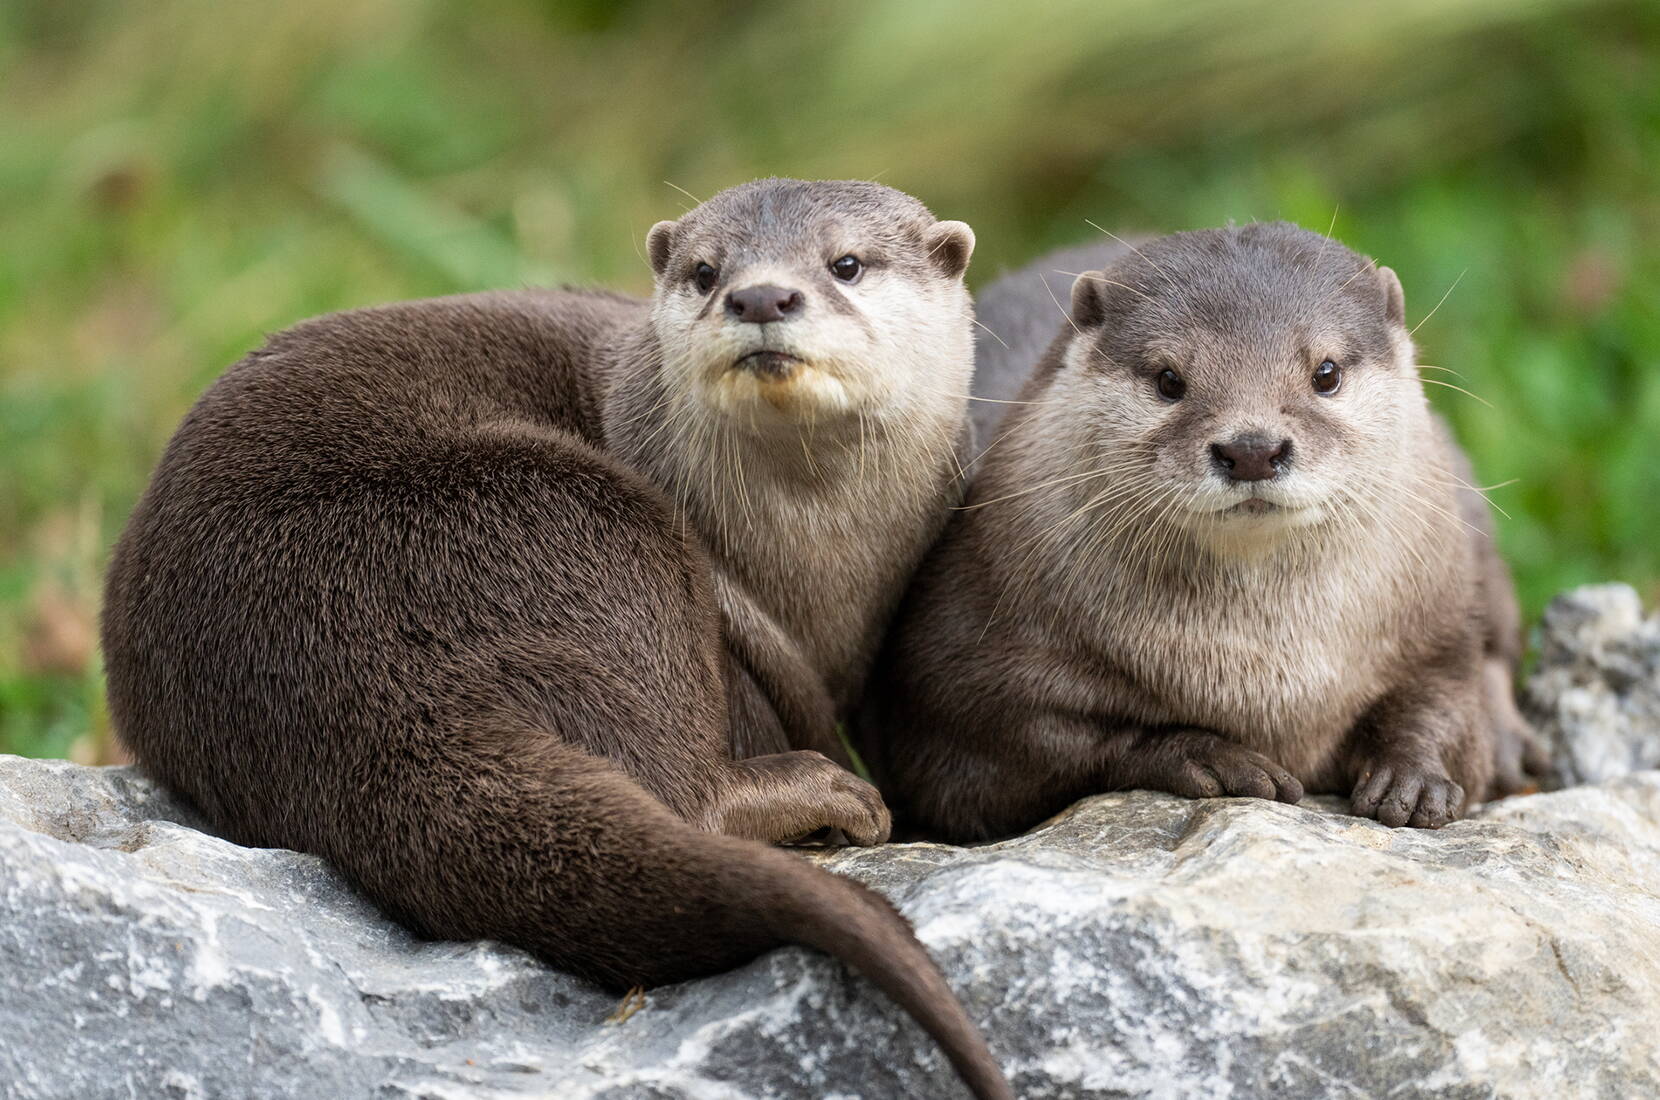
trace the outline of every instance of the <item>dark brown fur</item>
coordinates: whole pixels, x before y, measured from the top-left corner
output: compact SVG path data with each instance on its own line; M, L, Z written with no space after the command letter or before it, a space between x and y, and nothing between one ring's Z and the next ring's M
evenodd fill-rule
M637 371L647 304L601 293L526 292L467 296L339 314L295 326L226 372L183 421L118 544L110 571L103 629L112 715L122 738L147 770L191 799L235 841L315 852L331 860L397 918L429 936L502 938L612 988L660 984L729 968L784 942L804 943L843 957L918 1018L980 1097L1011 1095L978 1033L901 917L878 895L767 846L831 826L864 844L886 837L887 813L873 789L813 751L734 759L730 746L728 658L707 555L662 489L609 453L604 410ZM770 700L749 704L776 724Z
M1103 270L1078 279L1066 320L1002 422L964 503L908 593L873 683L864 736L890 801L915 827L954 840L982 839L1024 829L1087 793L1142 786L1191 796L1250 795L1296 802L1305 790L1351 794L1356 812L1396 825L1437 826L1461 814L1469 797L1501 789L1519 784L1527 732L1508 697L1518 640L1514 596L1486 529L1485 502L1455 482L1470 479L1463 456L1427 410L1412 368L1398 281L1335 243L1290 226L1254 226L1165 237L1138 250L1102 248ZM1261 421L1295 439L1292 462L1332 483L1324 522L1266 534L1223 520L1172 518L1207 492L1203 454L1217 433ZM1056 308L1038 281L1054 264L1046 260L986 291L984 315ZM1342 405L1309 393L1309 374L1327 353L1342 358L1353 381ZM1190 394L1160 407L1154 380L1171 363L1191 375ZM989 371L1004 382L1022 347L1015 343Z

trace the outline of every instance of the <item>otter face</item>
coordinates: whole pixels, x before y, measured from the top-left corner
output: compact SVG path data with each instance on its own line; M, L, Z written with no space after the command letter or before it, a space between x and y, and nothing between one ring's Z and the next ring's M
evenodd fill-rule
M1110 484L1120 516L1145 525L1177 525L1219 548L1269 544L1290 532L1342 519L1373 519L1385 494L1409 491L1416 446L1427 411L1404 324L1404 302L1397 277L1331 240L1286 224L1270 224L1178 234L1152 243L1103 272L1084 273L1073 286L1072 320L1078 331L1053 390L1083 470L1108 468L1089 492ZM1058 428L1060 411L1042 413Z
M936 221L916 199L872 182L761 180L722 192L678 220L654 225L646 242L656 281L652 316L670 388L754 430L821 422L850 414L905 417L914 407L941 404L939 394L966 394L972 362L971 306L961 279L973 248L973 233L962 222Z

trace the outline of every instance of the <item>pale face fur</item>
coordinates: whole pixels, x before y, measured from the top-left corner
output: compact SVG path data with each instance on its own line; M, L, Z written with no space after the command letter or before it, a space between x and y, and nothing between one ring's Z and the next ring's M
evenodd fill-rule
M915 200L877 185L848 183L827 194L822 189L740 188L724 193L680 220L654 227L650 244L658 278L651 321L664 352L663 379L669 392L719 415L723 431L795 436L804 428L906 421L922 413L932 418L944 405L939 396L966 394L972 351L968 298L960 278L972 246L972 234L959 222L936 222ZM726 304L733 293L766 285L800 293L802 305L785 319L758 324L735 317ZM756 370L743 357L759 350L781 353L794 361L781 371ZM831 266L844 257L853 257L858 275L850 280L837 277ZM700 264L714 275L700 285Z
M1071 343L1053 389L1034 416L1045 420L1044 436L1069 440L1077 471L1103 469L1101 476L1081 478L1067 495L1082 507L1109 493L1125 527L1178 527L1219 556L1268 554L1292 541L1377 513L1379 502L1404 492L1421 477L1428 416L1409 337L1388 313L1399 300L1397 283L1340 246L1304 232L1307 255L1292 259L1230 239L1227 230L1156 241L1109 273L1086 273L1074 294L1081 335ZM1277 476L1255 481L1231 480L1213 449L1250 436L1286 446ZM1318 392L1314 377L1326 362L1336 369L1339 384L1329 393ZM1164 377L1178 397L1160 391L1160 378Z

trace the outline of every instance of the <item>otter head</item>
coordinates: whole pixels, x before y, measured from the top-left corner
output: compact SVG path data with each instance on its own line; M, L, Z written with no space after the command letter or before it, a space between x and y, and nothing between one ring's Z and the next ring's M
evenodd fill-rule
M1392 493L1409 492L1423 458L1427 411L1404 318L1403 291L1394 273L1315 233L1280 222L1183 233L1154 241L1102 272L1084 273L1074 284L1070 315L1077 332L1065 357L1057 398L1072 409L1067 421L1084 469L1103 467L1120 518L1145 528L1177 525L1216 548L1261 547L1342 519L1371 521Z
M648 234L647 251L656 278L652 322L663 353L667 385L747 429L764 430L849 416L906 417L918 406L940 406L940 394L955 395L959 417L972 366L971 306L962 279L975 241L971 230L961 222L936 220L916 198L869 182L767 179L723 191L677 220L657 223Z

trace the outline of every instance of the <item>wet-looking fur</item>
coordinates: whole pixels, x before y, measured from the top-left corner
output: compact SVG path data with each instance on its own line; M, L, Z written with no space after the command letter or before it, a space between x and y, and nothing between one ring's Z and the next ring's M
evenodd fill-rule
M1010 1096L983 1040L904 921L880 896L766 845L834 827L858 844L885 839L889 816L876 791L810 747L831 746L835 712L857 684L904 576L941 521L950 496L972 338L961 274L973 239L963 225L936 221L915 199L873 184L770 180L730 190L650 235L658 286L653 302L578 291L478 294L332 315L286 330L224 374L186 416L116 546L102 623L111 710L118 733L146 770L189 798L233 840L324 855L395 916L429 936L503 939L613 988L660 984L731 967L783 942L801 942L841 956L871 978L929 1029L978 1096ZM726 313L726 295L764 278L801 292L792 319ZM817 276L843 253L871 260L860 282L833 287ZM687 273L698 261L720 265L721 282L693 295ZM779 348L795 358L742 359L752 348Z
M1392 825L1441 826L1491 790L1519 786L1528 735L1510 697L1519 642L1514 597L1466 462L1425 401L1396 276L1323 236L1284 224L1253 224L1100 249L1102 268L1075 279L1067 319L988 441L966 503L922 568L896 622L864 726L891 801L920 828L957 840L1001 835L1027 827L1086 793L1141 786L1192 796L1250 795L1296 802L1305 790L1350 794L1355 811ZM1043 261L987 291L987 313L1054 307L1042 285ZM1006 391L1012 350L975 386Z

